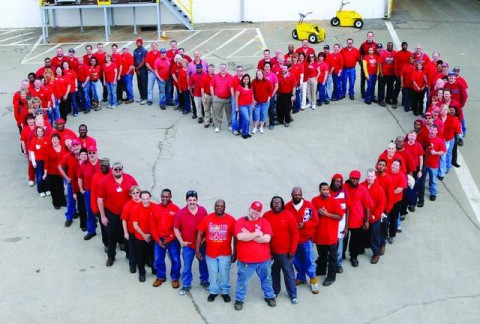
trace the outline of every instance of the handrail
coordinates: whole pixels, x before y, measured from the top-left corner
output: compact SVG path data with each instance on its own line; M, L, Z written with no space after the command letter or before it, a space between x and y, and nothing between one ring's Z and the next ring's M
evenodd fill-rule
M175 0L175 2L177 2L189 16L190 18L191 24L194 25L193 12L193 0L188 0L189 4L188 3L188 8L186 4L185 4L180 0Z

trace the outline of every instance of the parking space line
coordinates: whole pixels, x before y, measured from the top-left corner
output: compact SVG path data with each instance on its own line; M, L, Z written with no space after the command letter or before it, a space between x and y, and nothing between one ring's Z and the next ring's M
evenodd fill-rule
M401 42L396 32L395 31L393 26L391 22L389 21L385 21L385 24L390 34L397 49L398 50L402 49L401 48Z
M48 49L41 53L27 59L25 59L20 63L24 64L28 62L30 62L34 59L38 57L42 56L51 51L56 49L58 47L62 45L62 43L58 43L60 44L57 44L53 47L49 47Z
M257 34L262 44L263 48L263 49L267 49L267 46L262 34L259 28L255 28L257 32Z
M220 49L224 47L237 38L247 31L247 29L244 29L238 33L233 37L229 39L229 40L218 47L205 55L203 56L206 57L210 55Z
M228 58L232 57L237 53L244 49L244 48L248 46L256 40L258 39L258 34L257 36L250 40L235 51L226 57Z
M27 59L35 50L43 39L43 35L40 35L37 41L32 47L27 55L22 59L21 64L25 64L25 63Z
M223 30L221 30L219 31L212 36L207 39L201 43L191 49L187 52L185 53L191 53L196 49L205 44L220 34Z
M19 41L12 43L8 44L11 45L15 45L19 44L24 43L33 39L35 39L35 37L32 37Z
M15 30L11 30L4 32L0 33L0 36L16 32L20 31L16 29Z
M33 32L34 31L18 35L4 39L1 39L0 42L3 42L13 39L20 37L26 36L27 35L35 33Z
M179 45L180 45L189 39L195 36L202 31L200 30L198 31L197 31L188 37L181 41L176 44Z
M79 48L84 46L85 43L81 43L80 45L74 47L75 50L79 49Z

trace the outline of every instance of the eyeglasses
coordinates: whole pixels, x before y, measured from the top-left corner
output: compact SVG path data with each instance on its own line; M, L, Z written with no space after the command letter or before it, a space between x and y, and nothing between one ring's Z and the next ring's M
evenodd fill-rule
M91 151L87 153L93 155L97 153L95 151Z
M123 168L122 167L119 167L112 169L116 172L123 171Z
M431 117L425 117L425 119L434 119Z
M133 191L132 194L139 194L141 192L137 191Z

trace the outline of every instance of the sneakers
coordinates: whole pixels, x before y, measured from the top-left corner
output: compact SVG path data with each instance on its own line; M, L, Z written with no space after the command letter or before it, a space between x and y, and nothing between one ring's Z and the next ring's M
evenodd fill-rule
M236 129L234 132L233 130L233 135L239 135L239 133Z
M221 295L225 303L227 303L231 302L231 298L229 294L223 294Z
M153 284L153 287L158 287L162 285L164 281L165 283L166 279L156 278L157 279L153 282L152 286Z
M402 233L402 228L401 227L397 227L397 233Z
M64 226L66 227L70 227L73 222L72 220L66 220Z
M329 278L325 279L322 285L326 287L330 286L331 285L335 282L335 279L327 279Z
M145 103L149 106L151 106L153 103L154 102L148 101ZM141 104L142 106L142 103Z
M29 187L33 187L35 184L35 182L30 180L29 182L28 180L28 185Z
M294 297L296 298L292 298L291 301L292 304L298 304L299 302L298 298Z
M215 133L219 133L220 132L220 128L219 127L215 127Z
M172 284L172 288L174 289L178 289L180 286L180 284L178 280L173 280L171 286Z
M318 294L319 292L318 278L316 277L310 279L310 287L313 294Z
M87 241L96 236L96 233L89 233L84 236L84 240L85 240Z
M144 105L147 104L147 100L143 99L145 100L141 100L140 103L139 101L140 105Z
M44 192L42 192L38 195L41 197L46 197L46 193Z
M201 286L202 287L207 290L208 290L208 289L210 285L211 284L207 281L206 281L204 282L203 282L200 284Z
M180 295L182 296L187 294L191 289L191 287L182 287L179 292L179 296Z
M379 254L381 255L379 256L383 256L385 253L386 247L384 246L382 246Z
M130 104L134 102L134 100L133 99L129 99L124 102L126 104Z
M243 302L236 300L238 301L235 301L234 305L234 309L238 311L242 310L243 306Z
M264 130L262 125L259 129L259 132L262 134L264 134Z
M207 300L208 302L212 302L216 299L217 295L218 294L209 294L209 297L208 295Z
M266 298L264 299L268 306L272 307L276 307L276 302L275 298Z
M51 196L51 192L49 191L48 190L45 194L47 195L45 196Z
M253 128L251 133L254 134L257 132L257 128L255 128L257 127Z

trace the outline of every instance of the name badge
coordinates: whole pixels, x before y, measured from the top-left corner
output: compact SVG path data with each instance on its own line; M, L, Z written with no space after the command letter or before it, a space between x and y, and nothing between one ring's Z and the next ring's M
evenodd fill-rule
M123 191L121 187L118 187L116 191L118 192L122 192Z

